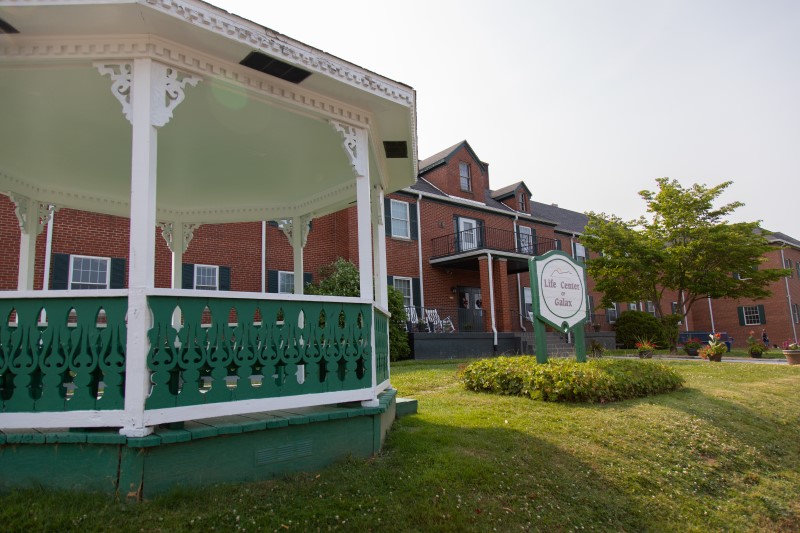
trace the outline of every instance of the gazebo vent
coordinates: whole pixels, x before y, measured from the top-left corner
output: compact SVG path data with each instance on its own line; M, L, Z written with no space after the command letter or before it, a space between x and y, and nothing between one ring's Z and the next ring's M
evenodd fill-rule
M387 158L408 158L408 147L406 141L385 141L383 142L385 153Z
M240 64L259 71L292 83L298 84L305 80L312 73L261 53L255 51L248 54L240 63Z

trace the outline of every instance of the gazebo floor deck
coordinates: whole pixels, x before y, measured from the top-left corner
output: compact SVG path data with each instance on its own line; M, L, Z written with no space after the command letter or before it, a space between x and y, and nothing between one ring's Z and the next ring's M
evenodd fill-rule
M379 395L379 407L364 407L359 404L302 408L195 420L155 427L154 434L138 438L125 437L115 428L93 429L54 429L0 430L0 489L35 486L106 492L125 499L140 499L169 491L173 487L199 486L203 484L262 480L293 472L318 470L345 457L368 457L378 452L395 417L416 412L416 402L401 401L403 409L397 410L396 390L389 390Z

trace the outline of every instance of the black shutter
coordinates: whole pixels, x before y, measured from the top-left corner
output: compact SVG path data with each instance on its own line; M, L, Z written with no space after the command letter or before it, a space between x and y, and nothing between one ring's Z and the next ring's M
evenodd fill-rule
M304 287L313 283L313 274L310 272L305 272L303 275L303 281Z
M267 270L267 282L268 288L267 292L272 293L278 293L278 270Z
M766 320L764 307L763 305L759 305L757 306L760 324L767 324Z
M52 267L50 288L53 290L66 290L68 287L70 256L69 254L52 254Z
M230 291L231 277L231 271L230 267L226 266L219 266L219 290L226 291Z
M384 216L385 232L387 236L392 236L391 223L391 200L388 198L384 198Z
M114 289L118 289L125 288L125 278L126 258L110 258L111 268L109 284L109 288Z
M739 325L745 326L744 308L740 306L741 307L737 307L737 313L739 321Z
M421 287L419 278L412 278L412 293L413 305L417 307L421 307Z
M411 240L417 240L418 238L417 210L417 205L409 202L410 235Z
M477 226L478 234L477 238L478 242L478 248L483 248L485 245L485 226L483 220L477 220Z
M558 250L562 250L562 244L560 239L555 239L555 249Z
M182 263L182 289L194 289L194 264Z

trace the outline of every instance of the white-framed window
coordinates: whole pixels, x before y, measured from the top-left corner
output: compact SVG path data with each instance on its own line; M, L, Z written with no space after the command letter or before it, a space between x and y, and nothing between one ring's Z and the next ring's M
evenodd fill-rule
M521 192L520 192L518 200L519 211L523 212L527 212L527 205L526 196L524 192L525 191Z
M576 261L586 261L586 249L582 244L575 242L574 245L574 257Z
M784 268L791 270L793 268L793 264L791 259L786 258L785 260L784 258ZM793 277L793 272L790 272L789 276L787 277Z
M219 290L219 267L211 265L194 265L194 288L197 290Z
M109 289L110 258L86 256L74 255L70 255L69 282L68 287L73 290L90 289Z
M412 286L412 282L411 278L407 277L402 277L395 276L393 279L393 287L403 294L404 306L407 307L411 307L414 305L413 298Z
M654 303L651 301L647 301L646 304L646 311L654 316L656 316L656 312Z
M471 174L471 168L469 164L464 162L460 162L459 166L460 178L460 185L461 189L468 192L472 191Z
M391 212L391 233L392 237L406 238L407 239L411 237L410 228L409 203L392 199L390 200Z
M631 311L639 311L638 302L629 302L628 305L628 310Z
M282 271L278 271L278 293L285 294L294 294L294 272Z
M744 322L745 325L757 325L761 324L758 306L745 306L741 309L743 310Z
M587 295L587 319L590 323L594 323L595 319L594 300L593 295Z
M673 301L672 303L671 301L671 313L674 315L679 315L678 302ZM680 320L677 324L682 325L683 324L683 320Z
M793 303L792 307L792 311L793 319L795 324L800 324L800 304L794 303Z
M609 323L615 323L617 319L618 315L617 302L613 302L606 310L607 319Z
M532 315L532 293L530 287L523 287L523 296L524 316L529 319Z
M524 226L518 226L519 241L519 246L520 252L526 254L531 255L535 255L533 237L531 228Z

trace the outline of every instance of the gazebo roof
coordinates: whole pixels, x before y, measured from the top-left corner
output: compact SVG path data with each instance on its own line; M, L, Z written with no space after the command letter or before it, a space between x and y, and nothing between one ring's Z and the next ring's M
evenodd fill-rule
M0 191L12 191L52 204L124 216L129 216L131 161L131 125L123 113L124 94L118 99L112 92L113 66L145 56L189 76L184 100L175 107L171 120L158 130L157 218L208 223L285 218L298 214L320 215L343 208L355 200L354 172L340 134L331 121L368 130L370 179L390 191L412 185L416 175L415 93L412 89L207 4L192 0L37 1L0 1L0 27L7 28L0 38ZM257 61L271 62L270 75L240 63L253 52Z

